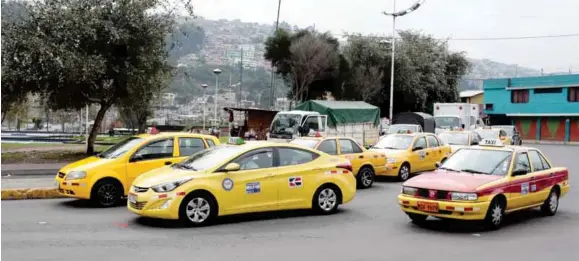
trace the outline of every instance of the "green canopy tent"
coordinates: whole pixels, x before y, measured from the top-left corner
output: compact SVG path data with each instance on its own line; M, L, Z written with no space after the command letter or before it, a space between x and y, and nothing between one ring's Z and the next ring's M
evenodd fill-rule
M335 127L341 124L362 123L373 123L374 127L380 125L380 109L377 107L362 101L337 101L315 100L311 100L300 104L294 108L295 110L310 111L316 112L328 116L328 127Z

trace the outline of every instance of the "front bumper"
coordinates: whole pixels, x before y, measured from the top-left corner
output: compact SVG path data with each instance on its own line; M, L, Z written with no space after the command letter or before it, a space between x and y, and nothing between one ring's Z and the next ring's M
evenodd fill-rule
M60 178L57 173L55 180L58 193L63 196L71 198L84 199L90 199L90 194L91 188L88 183L88 180L84 179L74 180L64 180L64 178Z
M412 213L425 215L451 219L470 220L482 220L485 218L490 202L457 202L437 200L431 200L422 198L418 198L402 194L398 196L398 202L401 208L401 210L407 213ZM429 212L418 210L418 202L431 203L438 203L438 212Z
M134 191L134 187L131 187L128 196L127 206L128 210L140 216L163 219L179 219L179 208L184 197L185 193L173 191L166 193L156 193L149 188L146 192L138 193ZM133 195L137 202L130 202Z

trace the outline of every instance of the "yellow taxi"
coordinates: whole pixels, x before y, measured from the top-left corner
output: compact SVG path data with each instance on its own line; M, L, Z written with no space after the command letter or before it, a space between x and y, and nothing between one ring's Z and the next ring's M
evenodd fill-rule
M482 138L477 132L473 131L452 130L448 130L442 132L437 135L444 143L450 145L452 153L461 148L467 147L469 146L478 145Z
M286 143L275 143L264 141L256 141L238 145L225 144L199 152L180 163L154 170L138 177L131 187L127 206L130 211L138 215L162 219L178 219L189 225L198 226L209 224L215 217L235 214L294 209L313 209L322 214L330 214L335 212L339 205L351 201L356 193L356 180L352 172L352 164L347 160L318 151Z
M481 139L500 139L503 144L512 144L512 137L507 134L505 130L498 128L494 128L490 126L485 126L485 127L474 130L483 138Z
M221 144L215 136L182 132L184 133L171 133L143 134L130 137L114 145L108 149L98 154L67 165L60 169L55 178L58 188L58 192L63 196L81 199L87 199L96 205L102 207L108 207L116 205L128 193L131 183L140 175L150 170L179 162L196 152Z
M416 173L436 169L436 163L444 160L450 155L451 151L450 145L444 143L435 135L431 133L408 133L404 134L390 134L383 137L369 150L385 154L387 160L386 171L380 175L391 176L397 176L400 180L404 181L408 179L412 173Z
M368 151L357 143L353 139L345 137L329 137L325 138L319 137L301 137L293 140L289 143L321 151L331 155L337 155L344 158L349 159L352 164L357 180L358 188L365 189L371 187L374 181L376 175L383 175L386 171L386 158L383 153Z
M436 171L420 175L405 182L398 200L402 210L417 224L424 222L428 216L451 219L472 220L482 220L491 229L498 229L502 225L505 213L531 208L540 207L544 214L550 216L555 215L559 204L559 198L564 196L569 190L568 169L563 167L555 167L538 149L516 146L504 145L499 139L494 140L483 140L480 145L464 148L459 150L442 163Z

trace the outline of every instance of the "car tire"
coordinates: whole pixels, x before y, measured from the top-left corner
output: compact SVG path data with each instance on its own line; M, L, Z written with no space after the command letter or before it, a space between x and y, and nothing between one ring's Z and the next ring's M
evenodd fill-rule
M341 192L336 186L332 185L324 185L317 189L312 200L312 207L315 212L319 214L326 215L335 213L338 209L340 202L341 196Z
M403 163L400 168L398 174L398 179L401 181L407 181L410 176L411 171L410 164L408 163Z
M122 185L117 180L111 179L104 179L98 181L91 190L90 200L93 205L97 207L102 207L104 208L109 207L113 207L119 205L124 195L124 191Z
M425 222L428 217L427 215L418 214L414 213L406 213L413 223L417 225L421 225L425 223Z
M372 167L367 166L365 166L359 169L357 176L356 174L357 183L357 187L361 189L367 189L371 187L372 186L375 179L375 172Z
M485 217L484 222L485 227L490 230L495 230L500 229L503 223L505 214L505 206L498 198L494 198L490 204Z
M183 225L188 226L198 227L205 226L209 224L214 220L217 215L217 205L213 197L207 193L198 192L194 192L187 195L183 200L179 208L179 218Z
M541 211L543 215L548 216L554 216L556 213L558 209L559 203L559 194L556 189L552 189L549 194L548 198L546 199L541 207Z

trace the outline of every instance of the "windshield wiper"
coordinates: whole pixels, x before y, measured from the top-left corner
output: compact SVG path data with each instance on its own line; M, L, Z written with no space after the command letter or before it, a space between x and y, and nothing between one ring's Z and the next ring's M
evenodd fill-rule
M439 167L438 169L450 171L456 172L460 172L461 171L449 168L443 167Z
M190 170L196 171L196 169L195 168L188 165L178 164L173 165L178 168Z
M464 169L460 171L470 173L477 174L487 174L487 175L490 173L487 173L471 169Z

